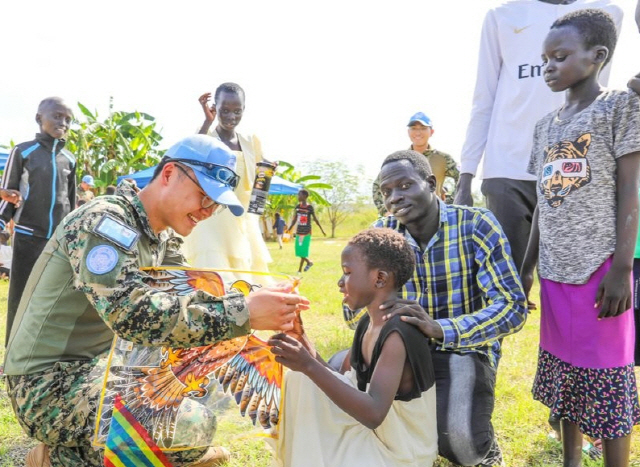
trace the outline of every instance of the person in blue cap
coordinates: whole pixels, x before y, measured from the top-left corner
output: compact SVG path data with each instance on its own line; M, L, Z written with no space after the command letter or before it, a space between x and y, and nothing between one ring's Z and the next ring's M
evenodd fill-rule
M83 200L81 201L87 202L91 201L95 196L92 190L95 186L95 182L93 176L87 174L82 177L81 182L78 187L78 201Z
M436 193L439 198L448 203L452 202L452 195L459 178L459 172L456 161L448 154L432 148L429 142L434 132L432 121L424 112L418 112L411 116L408 125L408 134L411 141L411 145L409 149L422 153L427 159L436 178ZM380 216L385 216L387 212L381 192L380 194L379 179L373 181L372 192L373 200ZM450 188L445 188L445 182L447 178L451 179Z
M235 216L245 211L233 191L238 182L235 156L222 142L204 135L194 135L182 140L168 150L147 186L138 192L126 180L120 184L114 196L101 196L77 209L62 221L35 265L19 308L6 352L4 368L9 396L18 421L26 433L42 442L27 455L25 467L56 466L102 467L104 454L91 445L98 405L110 348L115 335L142 345L184 348L206 345L250 333L252 329L273 330L291 330L297 312L308 308L308 299L290 292L291 286L264 287L246 297L238 292L219 297L199 292L178 297L149 286L143 267L184 264L174 232L188 236L196 225L224 206ZM229 453L221 447L166 453L174 465L203 467L215 465L228 459Z

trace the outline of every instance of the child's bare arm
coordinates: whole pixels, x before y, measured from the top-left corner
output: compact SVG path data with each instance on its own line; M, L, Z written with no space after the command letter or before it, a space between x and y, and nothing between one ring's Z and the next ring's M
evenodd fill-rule
M326 237L326 233L324 231L315 214L316 213L312 213L313 218L315 222L318 226L322 232L325 237Z
M288 226L288 230L291 230L296 223L297 221L297 212L296 212L289 227Z
M300 371L307 375L335 404L362 424L371 429L377 428L385 418L397 393L405 366L406 352L402 338L395 331L386 339L371 380L368 392L363 392L346 384L338 378L325 366L312 357L300 343L293 338L281 334L270 339L269 344L273 346L272 351L276 356L276 360L295 371Z
M638 193L640 182L640 151L622 156L616 160L617 168L617 192L616 245L613 256L611 267L599 285L595 306L600 308L599 318L613 317L617 316L630 308L632 303L630 277L638 228L638 218L639 202Z
M209 129L213 123L216 116L216 112L215 103L210 105L209 106L209 101L211 98L211 93L207 92L200 96L198 100L203 110L205 117L205 119L201 128L199 131L199 134L208 134Z
M531 230L527 247L520 274L525 294L529 305L529 309L533 309L529 300L529 294L533 284L534 278L534 271L538 261L539 249L539 242L538 207L536 206L533 216Z

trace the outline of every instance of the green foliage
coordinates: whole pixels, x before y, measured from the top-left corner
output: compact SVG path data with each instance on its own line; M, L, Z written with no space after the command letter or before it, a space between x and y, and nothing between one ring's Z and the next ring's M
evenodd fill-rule
M69 133L67 147L78 159L78 177L88 174L94 176L96 185L100 190L109 185L116 185L118 176L129 174L157 164L163 152L156 149L162 138L156 130L155 118L143 112L125 112L113 110L113 100L111 97L108 118L100 119L97 112L92 112L81 103L77 104L85 120L76 123Z

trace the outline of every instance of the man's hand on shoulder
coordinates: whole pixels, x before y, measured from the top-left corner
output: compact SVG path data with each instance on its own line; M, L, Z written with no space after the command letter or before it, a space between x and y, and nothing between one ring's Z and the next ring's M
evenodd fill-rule
M386 302L381 305L380 309L388 313L382 319L388 320L397 315L401 315L401 320L407 323L415 326L427 337L437 339L444 339L444 334L441 326L431 317L427 313L416 301L410 300L397 299L395 300Z

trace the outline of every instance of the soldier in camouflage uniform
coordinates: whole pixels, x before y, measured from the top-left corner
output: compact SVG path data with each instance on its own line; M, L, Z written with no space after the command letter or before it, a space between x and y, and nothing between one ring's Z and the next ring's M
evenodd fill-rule
M5 369L8 391L16 415L26 434L43 442L27 456L27 467L51 466L103 466L103 453L90 446L108 354L115 333L122 338L142 345L184 347L202 346L249 333L251 329L291 329L296 310L308 308L308 301L284 288L265 288L245 298L237 292L218 298L201 291L178 297L147 286L147 276L140 267L182 263L176 238L171 236L172 229L182 235L188 235L198 221L208 218L222 204L238 216L244 210L232 191L238 180L235 171L235 156L218 139L196 134L170 148L147 187L137 194L132 185L123 184L114 196L99 197L71 213L62 221L37 262L26 286L6 352ZM215 465L200 460L208 451L200 449L167 454L176 465Z
M418 112L412 116L408 124L408 133L412 143L409 149L422 153L430 163L433 173L436 178L436 193L443 200L450 204L453 200L453 193L459 178L459 170L456 162L449 154L433 149L429 144L429 140L434 131L431 119L422 112ZM379 181L377 177L373 182L372 191L373 202L378 210L380 216L385 216L387 211L384 205L382 193L381 195L380 190Z

